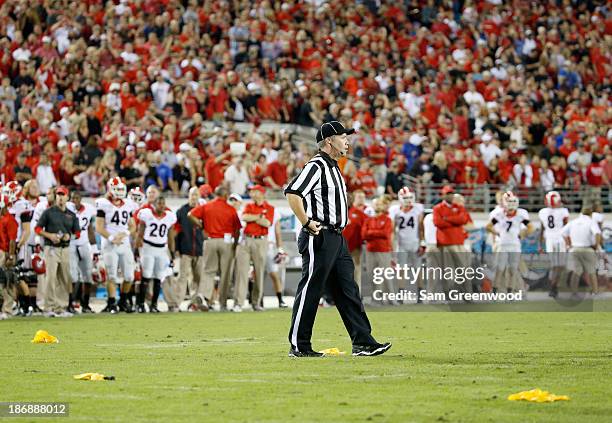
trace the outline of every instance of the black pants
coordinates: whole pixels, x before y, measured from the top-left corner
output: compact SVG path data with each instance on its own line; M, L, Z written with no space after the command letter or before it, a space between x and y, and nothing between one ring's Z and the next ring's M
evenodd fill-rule
M292 346L300 351L305 351L311 349L311 342L312 330L320 299L325 289L331 294L353 344L358 345L371 345L377 343L371 335L371 327L360 298L359 291L354 279L354 264L347 247L346 241L341 234L323 229L316 237L301 230L298 240L298 249L302 257L302 276L298 287L293 309L289 340Z

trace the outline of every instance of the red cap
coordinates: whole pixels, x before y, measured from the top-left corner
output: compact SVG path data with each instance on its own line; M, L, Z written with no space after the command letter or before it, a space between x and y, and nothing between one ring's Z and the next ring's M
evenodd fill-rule
M58 186L56 190L56 195L58 194L69 195L69 191L66 187L62 186Z
M455 192L454 188L450 185L445 185L441 190L441 194L444 195Z
M206 197L210 196L212 193L212 189L210 185L208 184L204 184L199 187L199 190L200 196L205 198Z
M261 193L265 193L266 191L265 187L262 186L258 184L256 185L254 185L249 188L249 191L253 190L257 190L261 192Z

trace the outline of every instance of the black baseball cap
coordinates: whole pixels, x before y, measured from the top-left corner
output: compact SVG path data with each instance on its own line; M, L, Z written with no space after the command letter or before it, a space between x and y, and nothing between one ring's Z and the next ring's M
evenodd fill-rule
M322 124L316 135L316 142L318 143L329 137L336 135L348 134L352 134L356 131L353 128L347 129L338 121L330 121Z

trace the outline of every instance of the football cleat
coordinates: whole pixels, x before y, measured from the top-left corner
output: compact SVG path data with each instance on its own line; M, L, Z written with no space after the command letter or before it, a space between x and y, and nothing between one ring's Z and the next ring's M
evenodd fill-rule
M150 307L150 313L160 313L160 311L157 307L157 305L153 305L153 303Z
M104 313L108 313L115 314L118 312L117 306L114 304L107 304L105 308L101 311Z
M352 349L352 356L373 356L380 355L384 353L390 349L392 345L391 343L383 343L385 344L365 345L354 345Z
M137 304L137 312L140 313L146 313L146 310L144 305L143 304L139 304L138 306Z
M292 358L301 358L305 357L318 358L323 357L326 355L325 354L312 350L312 349L304 351L299 351L291 347L289 351L288 356Z
M86 314L95 314L95 313L91 307L87 305L88 306L82 306L81 309L81 313Z

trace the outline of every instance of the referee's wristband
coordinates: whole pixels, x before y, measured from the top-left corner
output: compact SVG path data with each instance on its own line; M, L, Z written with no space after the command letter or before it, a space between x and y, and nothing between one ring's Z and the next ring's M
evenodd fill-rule
M311 218L308 218L307 222L303 225L303 228L308 228L308 227L312 220Z

